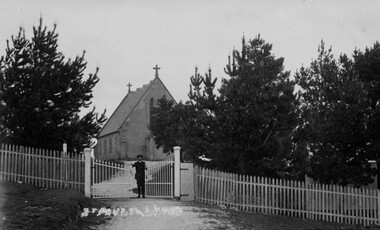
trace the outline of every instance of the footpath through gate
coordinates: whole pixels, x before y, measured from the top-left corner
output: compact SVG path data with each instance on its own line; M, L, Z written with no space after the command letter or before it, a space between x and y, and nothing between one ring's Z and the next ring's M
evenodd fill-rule
M135 178L135 169L131 167L133 162L127 161L120 163L110 162L93 159L92 162L92 179L91 194L93 198L118 198L133 197L137 196L137 184ZM145 174L145 195L148 197L173 197L174 181L173 168L174 162L173 158L161 161L146 161L147 168L148 168Z
M137 196L137 184L134 177L135 173L135 169L130 166L135 162L127 161L118 163L98 160L91 157L91 149L85 149L85 194L87 197L98 198L128 198ZM145 197L157 197L168 198L179 197L179 193L175 195L175 163L177 160L179 165L179 154L180 148L175 149L175 159L167 159L160 161L146 161L147 167L145 182Z

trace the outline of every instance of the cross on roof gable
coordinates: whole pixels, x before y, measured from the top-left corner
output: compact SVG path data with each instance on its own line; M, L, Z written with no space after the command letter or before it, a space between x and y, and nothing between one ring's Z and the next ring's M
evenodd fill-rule
M130 91L132 84L130 83L127 84L128 88L128 92L131 92L131 89Z
M156 77L160 76L158 74L158 70L162 68L159 68L157 64L156 65L153 69L155 70L155 77Z

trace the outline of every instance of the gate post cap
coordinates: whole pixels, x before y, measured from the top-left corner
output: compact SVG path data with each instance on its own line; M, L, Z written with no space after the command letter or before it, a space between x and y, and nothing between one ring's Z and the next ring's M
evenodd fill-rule
M174 151L180 151L181 147L177 146L173 147Z
M84 151L85 154L91 154L92 153L92 149L90 148L85 148Z

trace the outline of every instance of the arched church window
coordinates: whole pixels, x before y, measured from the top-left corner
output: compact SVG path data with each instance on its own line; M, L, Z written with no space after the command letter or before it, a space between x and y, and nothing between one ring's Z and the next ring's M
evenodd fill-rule
M109 140L109 153L112 153L112 147L113 149L112 141L112 137L110 137Z
M151 98L150 102L149 111L149 122L152 116L153 109L154 105L154 98Z
M106 137L103 141L104 145L104 154L107 154L107 141Z

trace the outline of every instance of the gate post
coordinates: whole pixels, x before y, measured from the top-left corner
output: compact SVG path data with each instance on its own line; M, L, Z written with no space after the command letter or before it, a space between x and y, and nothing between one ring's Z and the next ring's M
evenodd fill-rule
M67 162L68 156L67 147L67 143L63 143L62 149L63 151L62 155L63 157L63 161L64 167L63 171L64 175L63 178L65 182L65 186L66 190L68 186L67 180L68 182L68 160Z
M180 149L182 149L178 146L176 146L172 149L174 149L174 197L178 199L180 199L180 185L181 187L180 178L181 177L180 170Z
M87 148L84 150L85 158L85 167L84 172L85 170L85 175L84 180L85 178L84 185L84 193L85 197L91 197L91 154L92 150L91 148Z

